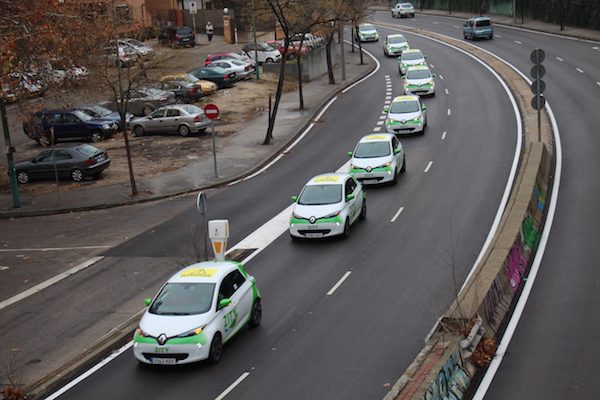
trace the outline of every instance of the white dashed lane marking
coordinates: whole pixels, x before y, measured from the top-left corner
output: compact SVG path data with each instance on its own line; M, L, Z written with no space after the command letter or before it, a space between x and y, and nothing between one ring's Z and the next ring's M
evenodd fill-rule
M519 45L522 45L522 42L515 40L514 42Z
M560 57L556 57L557 60L561 62L565 61Z
M400 207L398 211L395 214L390 221L390 222L394 223L401 213L403 212L404 208L405 207Z
M376 127L374 128L373 129L374 132L379 132L381 131L381 127Z
M449 92L447 88L445 90L446 95L449 95Z
M597 85L600 86L600 82L596 82Z
M498 34L494 34L494 37L501 38L502 36Z
M447 133L448 132L444 131L441 138L443 140L445 140Z
M582 69L578 68L576 68L577 71L581 73L585 73L584 72Z
M447 114L449 117L451 114L451 109L448 109Z
M436 67L432 64L429 65L433 68L434 68Z
M249 372L245 372L234 382L224 391L214 400L221 400L225 398L231 391L245 379L249 376Z
M380 120L384 120L386 117L386 115L381 115L379 118Z
M351 273L351 271L347 271L333 287L327 292L327 296L331 296L341 285L349 276Z
M443 81L444 77L440 74L439 75L440 79L442 79Z
M378 121L376 125L378 126L382 126L384 123L384 121Z
M427 173L430 169L433 163L433 161L429 161L428 165L427 166L424 171L424 173Z

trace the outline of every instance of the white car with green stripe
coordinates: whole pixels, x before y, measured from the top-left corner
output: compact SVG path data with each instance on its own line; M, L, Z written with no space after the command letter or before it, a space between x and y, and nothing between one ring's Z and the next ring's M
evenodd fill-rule
M360 219L366 218L367 208L365 194L361 184L351 175L347 173L330 173L316 176L305 185L299 196L292 196L292 201L296 202L290 221L289 231L292 239L303 238L319 238L337 236L349 237L351 224Z
M384 55L389 56L401 56L402 52L409 49L409 45L406 38L401 34L391 34L386 37L383 45L383 49Z
M353 152L347 153L351 158L350 173L363 184L397 183L397 179L400 172L405 172L405 153L402 145L395 135L386 133L382 134L375 134L364 136L357 144Z
M246 325L253 327L260 325L262 313L260 295L253 276L248 274L242 264L232 261L208 261L191 265L173 275L160 290L154 299L146 299L147 308L134 334L133 343L134 356L141 362L148 364L171 365L189 363L207 359L214 364L220 360L222 353L222 346Z
M377 29L372 24L366 23L362 23L357 27L356 34L356 39L361 42L372 41L379 41L379 35Z
M421 101L418 95L406 95L393 98L390 106L385 106L384 111L388 112L385 122L386 132L397 135L406 134L410 134L417 133L424 134L427 123L427 108Z
M402 55L398 59L398 66L400 74L404 75L409 67L416 66L426 66L426 58L423 54L420 49L409 49L402 52Z
M405 76L403 86L405 94L428 95L435 96L435 88L434 75L427 66L414 66L408 68Z

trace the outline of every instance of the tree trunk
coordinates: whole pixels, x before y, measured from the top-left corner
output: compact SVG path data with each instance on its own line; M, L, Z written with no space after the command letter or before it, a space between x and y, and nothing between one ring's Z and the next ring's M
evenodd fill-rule
M331 54L331 45L333 38L333 33L330 33L327 38L326 47L326 57L328 74L329 80L329 84L335 84Z
M351 24L351 42L352 40L351 52L354 53L355 51L355 35L354 33L356 29L355 21L353 20Z
M128 166L131 191L132 196L136 196L138 192L133 171L133 166L132 164L130 147L128 137L128 133L126 127L126 116L128 99L126 97L127 95L123 89L122 80L122 66L118 64L117 68L118 72L118 84L119 96L115 97L120 97L121 101L118 107L119 112L122 125L123 132L125 144ZM118 58L118 45L117 47L117 60ZM130 85L130 79L128 79Z
M302 48L304 40L304 34L302 34L299 49L299 53L297 57L297 76L299 87L298 85L299 99L299 109L304 110L303 90L302 67L302 61L303 57L302 52Z
M273 137L273 131L277 113L282 94L285 75L286 62L288 51L289 39L286 35L284 42L284 47L280 69L274 107L269 117L269 121L267 133L264 142L263 140L263 145L269 145L270 141Z
M362 65L364 64L363 53L362 46L362 42L359 40L357 40L359 49L360 61L360 65ZM358 31L358 26L355 27L356 31L357 33Z

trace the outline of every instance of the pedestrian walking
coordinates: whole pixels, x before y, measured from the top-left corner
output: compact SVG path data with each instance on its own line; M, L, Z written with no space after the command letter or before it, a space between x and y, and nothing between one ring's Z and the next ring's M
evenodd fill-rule
M205 28L209 43L210 42L212 41L213 34L214 32L214 28L211 22L209 20Z

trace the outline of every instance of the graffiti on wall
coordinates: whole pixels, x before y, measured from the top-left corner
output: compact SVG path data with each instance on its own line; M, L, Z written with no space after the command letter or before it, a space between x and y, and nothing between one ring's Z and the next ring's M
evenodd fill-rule
M468 388L471 378L464 368L458 345L456 348L439 372L436 380L432 382L427 391L422 398L424 400L457 400L462 399L464 391Z
M510 289L512 289L513 293L519 288L524 273L528 263L528 258L523 253L523 244L521 238L521 234L518 234L516 239L512 247L504 264L504 267Z

